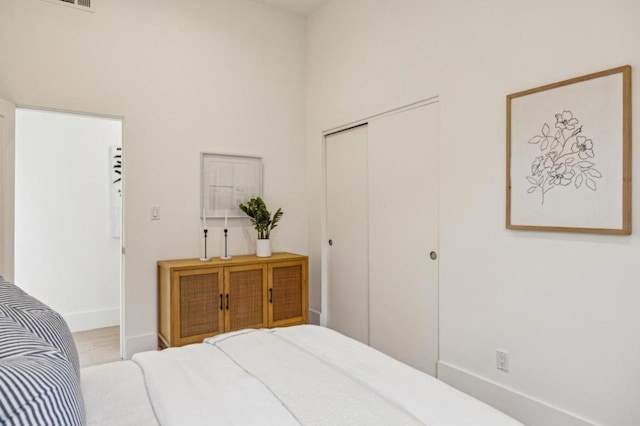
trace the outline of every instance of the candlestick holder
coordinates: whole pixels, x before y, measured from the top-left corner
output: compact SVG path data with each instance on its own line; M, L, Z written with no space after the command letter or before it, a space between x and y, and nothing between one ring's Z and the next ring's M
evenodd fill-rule
M208 233L208 229L205 229L203 230L204 234L204 257L201 257L199 260L203 262L207 262L211 260L211 258L207 256L207 243Z
M228 229L225 228L224 231L224 256L221 256L221 260L228 260L232 259L232 257L228 255L227 246L228 233Z

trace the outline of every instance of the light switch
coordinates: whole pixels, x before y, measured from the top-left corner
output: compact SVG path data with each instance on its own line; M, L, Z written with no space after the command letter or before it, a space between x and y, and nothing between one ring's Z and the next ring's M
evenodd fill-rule
M150 206L150 219L153 220L160 220L160 215L159 206Z

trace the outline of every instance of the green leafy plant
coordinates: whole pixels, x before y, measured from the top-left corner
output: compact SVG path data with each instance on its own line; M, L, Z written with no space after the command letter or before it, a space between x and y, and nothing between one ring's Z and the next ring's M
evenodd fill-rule
M269 239L271 231L276 227L283 214L281 207L271 216L263 200L258 196L247 201L246 205L241 203L238 207L251 218L251 222L258 233L258 239Z

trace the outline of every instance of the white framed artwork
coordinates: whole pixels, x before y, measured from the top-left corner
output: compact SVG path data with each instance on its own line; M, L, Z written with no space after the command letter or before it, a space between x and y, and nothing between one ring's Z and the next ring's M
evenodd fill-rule
M206 218L241 217L247 217L239 208L239 204L245 203L253 197L262 196L262 159L258 157L201 153L201 208Z
M506 226L510 229L615 234L631 234L631 66L625 66L507 95L507 187Z

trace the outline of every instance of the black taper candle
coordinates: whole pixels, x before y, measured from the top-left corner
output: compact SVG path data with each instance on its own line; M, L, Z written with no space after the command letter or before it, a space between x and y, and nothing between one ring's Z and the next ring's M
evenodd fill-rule
M204 258L207 259L207 245L208 229L204 229Z
M228 258L227 245L227 241L228 229L226 228L224 229L225 247L225 253L224 255L225 259Z

